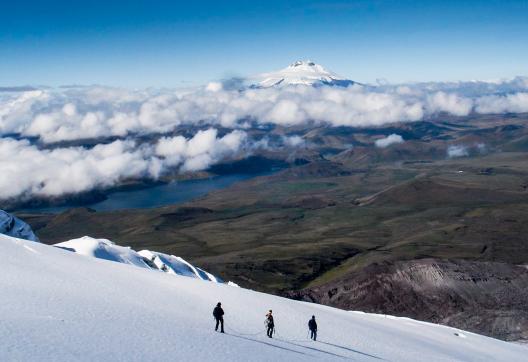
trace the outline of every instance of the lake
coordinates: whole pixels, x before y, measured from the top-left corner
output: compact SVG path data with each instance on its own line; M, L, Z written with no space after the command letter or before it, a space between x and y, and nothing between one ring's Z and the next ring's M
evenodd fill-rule
M122 191L109 193L106 200L84 205L97 211L108 211L132 208L151 208L186 202L206 194L212 191L227 187L237 182L272 173L271 171L266 173L252 174L233 174L217 176L204 179L179 181L136 190ZM49 207L25 209L24 212L56 213L64 211L72 207L70 206L65 206L61 207Z

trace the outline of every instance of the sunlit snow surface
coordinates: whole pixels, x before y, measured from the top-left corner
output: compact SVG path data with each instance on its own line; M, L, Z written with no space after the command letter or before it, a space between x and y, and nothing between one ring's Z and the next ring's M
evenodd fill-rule
M285 68L279 71L261 74L259 78L261 79L257 85L263 88L274 87L278 86L303 85L316 86L327 85L348 86L356 83L327 70L320 65L308 60L304 61L297 61Z
M0 235L0 361L7 361L219 361L304 361L308 360L407 361L524 361L528 353L528 348L450 328L403 319L344 311L318 305L298 302L239 288L88 257L50 246ZM219 300L225 309L226 335L214 332L212 309ZM265 338L263 319L268 309L273 309L276 323L276 339ZM319 327L319 342L307 340L307 320L315 314Z

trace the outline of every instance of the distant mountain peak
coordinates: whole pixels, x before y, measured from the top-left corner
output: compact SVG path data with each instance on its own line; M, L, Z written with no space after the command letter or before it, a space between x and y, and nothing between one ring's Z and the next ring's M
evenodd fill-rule
M313 62L309 60L298 60L290 65L290 67L296 67L305 65L308 66L316 66L316 63Z
M253 86L258 88L281 87L295 85L304 85L317 87L325 85L346 87L357 83L351 80L347 79L327 70L322 66L310 60L298 60L291 64L287 67L277 71L262 74L258 77L259 82Z

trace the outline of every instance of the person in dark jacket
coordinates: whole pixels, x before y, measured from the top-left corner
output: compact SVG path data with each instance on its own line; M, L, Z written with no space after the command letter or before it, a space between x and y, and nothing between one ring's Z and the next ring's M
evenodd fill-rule
M274 332L274 321L272 313L272 310L268 310L270 311L266 314L266 316L267 336L271 339Z
M213 311L213 315L216 321L215 331L218 331L219 323L221 327L221 333L224 333L224 320L223 318L224 312L221 306L221 304L219 301Z
M311 339L315 341L316 341L317 335L317 324L315 318L315 316L312 316L308 323L308 326L311 333Z

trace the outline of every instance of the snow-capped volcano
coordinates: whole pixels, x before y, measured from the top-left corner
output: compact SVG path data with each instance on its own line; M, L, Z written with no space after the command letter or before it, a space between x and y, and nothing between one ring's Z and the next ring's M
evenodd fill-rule
M273 72L261 74L258 78L260 81L254 86L264 88L280 86L297 85L320 86L324 85L339 86L345 87L357 83L348 79L347 79L327 70L322 66L311 61L308 60L304 61L297 61L285 68L281 70Z

